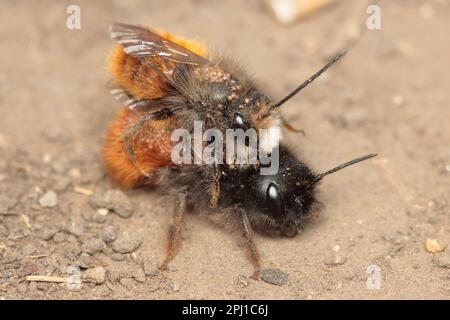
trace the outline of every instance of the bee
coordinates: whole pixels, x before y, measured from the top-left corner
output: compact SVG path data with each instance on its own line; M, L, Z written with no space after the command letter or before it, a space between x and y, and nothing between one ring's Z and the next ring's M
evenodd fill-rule
M240 230L245 239L254 269L253 278L258 279L261 268L261 259L254 240L254 231L280 237L293 237L302 230L306 222L318 213L317 185L327 175L376 155L370 154L347 162L323 173L316 173L300 160L283 144L269 144L269 151L279 153L279 171L270 175L260 175L258 169L261 165L197 164L175 164L170 157L174 143L171 139L171 133L179 127L192 131L195 120L202 120L207 128L215 128L222 132L230 128L249 129L261 129L283 126L290 130L295 130L280 114L279 107L295 95L341 58L345 52L339 54L284 98L275 103L261 91L239 66L228 60L212 56L208 49L201 43L175 36L169 33L115 22L110 28L110 35L118 43L109 56L108 65L114 79L110 84L111 93L125 105L107 129L103 155L107 170L113 181L123 188L150 186L166 195L175 205L168 232L167 248L161 270L167 269L169 263L179 251L183 216L192 207L211 221L232 230Z

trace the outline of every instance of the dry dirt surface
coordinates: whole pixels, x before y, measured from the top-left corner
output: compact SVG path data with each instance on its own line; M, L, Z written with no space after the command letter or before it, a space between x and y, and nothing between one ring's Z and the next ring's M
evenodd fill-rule
M66 29L67 7L72 1L25 1L1 0L0 10L0 299L404 299L450 298L450 218L450 145L449 112L450 2L445 0L379 1L382 17L381 30L366 30L367 3L363 1L339 1L334 5L290 26L279 25L261 1L76 1L81 9L81 30ZM105 128L121 107L107 92L106 84L109 78L104 61L113 44L106 31L113 21L160 27L185 36L206 40L213 47L236 56L274 99L278 99L310 75L340 49L349 48L349 54L321 78L285 105L283 113L295 126L305 130L307 136L287 132L286 141L302 159L319 172L347 160L367 153L378 152L379 157L330 176L321 184L319 196L324 205L319 218L294 239L276 239L260 236L256 237L265 268L272 268L278 285L250 279L252 271L241 236L215 227L193 214L186 217L181 251L167 272L158 272L173 204L148 190L118 191L105 174L100 153ZM75 278L81 270L81 286L58 282L29 281L29 276L50 276L57 281Z

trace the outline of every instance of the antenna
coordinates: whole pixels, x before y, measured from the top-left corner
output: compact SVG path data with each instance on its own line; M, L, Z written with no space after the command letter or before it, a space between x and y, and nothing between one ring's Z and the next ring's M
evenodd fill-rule
M316 183L322 179L324 177L330 174L362 161L375 157L378 154L370 154L352 160L344 163L334 168L323 173L317 174L314 179L314 183Z
M347 53L347 51L342 51L342 52L338 54L330 61L313 75L305 81L285 97L278 102L274 104L270 107L270 110L274 110L274 109L278 108L294 96L300 91L306 87L317 78L331 66L338 61L341 57Z

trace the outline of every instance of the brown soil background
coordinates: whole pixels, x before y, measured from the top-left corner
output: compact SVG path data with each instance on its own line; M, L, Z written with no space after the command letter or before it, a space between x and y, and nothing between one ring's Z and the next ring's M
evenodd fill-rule
M449 111L450 3L446 1L379 1L382 14L382 30L357 32L360 25L364 31L367 3L360 1L343 1L288 27L280 26L260 1L77 1L81 8L81 30L68 30L65 26L69 1L3 1L0 6L0 209L0 298L63 299L129 298L170 299L357 299L450 298L450 248L434 254L425 250L426 239L436 239L444 246L450 243L449 183L450 179L450 146ZM306 162L319 171L362 154L379 152L378 158L328 177L321 186L320 200L326 205L318 219L295 239L274 239L256 236L265 267L278 268L289 274L288 283L282 287L248 279L252 271L239 234L229 234L192 215L186 217L183 246L170 271L160 274L150 271L162 260L165 235L172 204L145 190L126 192L134 208L133 216L125 219L111 212L105 218L89 205L89 196L75 191L76 186L91 190L96 194L115 188L105 175L100 156L104 129L120 108L104 87L109 78L105 65L106 55L113 45L106 30L113 21L160 27L185 36L206 40L215 48L235 55L274 98L279 98L318 69L329 57L342 48L350 48L347 57L284 107L284 114L294 125L306 130L306 138L288 132L286 140ZM80 290L68 290L65 284L27 282L27 275L48 275L65 277L67 266L80 264L90 267L101 266L106 270L106 279L101 284L83 283ZM93 255L83 254L84 263L80 263L80 252L100 238L109 225L142 239L142 245L131 254L114 254L109 244ZM369 265L378 265L381 271L381 289L369 290L366 285ZM50 208L41 207L39 200L48 189L58 194L58 204ZM82 232L73 232L74 227L82 227ZM434 14L429 18L430 6Z

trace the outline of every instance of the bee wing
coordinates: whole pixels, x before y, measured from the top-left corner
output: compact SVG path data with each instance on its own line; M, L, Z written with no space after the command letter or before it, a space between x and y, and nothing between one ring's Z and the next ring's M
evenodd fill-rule
M110 36L120 44L124 46L125 53L137 58L154 57L159 57L176 63L191 64L201 64L207 62L207 60L184 47L177 44L163 37L148 29L142 27L118 23L113 23L110 29Z

